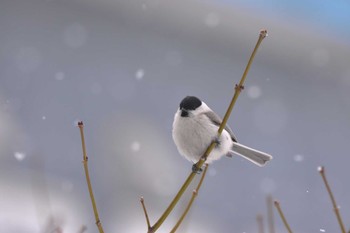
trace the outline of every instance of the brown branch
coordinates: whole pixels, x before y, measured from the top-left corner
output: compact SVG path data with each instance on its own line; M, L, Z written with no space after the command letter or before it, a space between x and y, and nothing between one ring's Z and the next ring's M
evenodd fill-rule
M280 216L285 226L289 233L292 233L292 231L285 217L278 201L274 201L274 204L277 209Z
M140 199L141 205L142 205L146 220L148 229L148 232L151 228L150 223L147 210L144 203L144 199L142 196Z
M329 194L330 198L332 202L333 208L335 212L338 222L340 226L341 230L342 233L346 233L346 231L341 217L339 207L337 205L331 189L325 175L325 170L323 166L322 166L318 168L319 173L320 173L325 184L327 190Z
M101 223L96 205L95 200L93 193L92 187L89 174L88 165L88 159L86 151L84 135L83 128L84 126L82 121L78 122L78 124L80 131L82 144L83 158L83 162L85 174L89 192L92 205L95 217L96 223L97 226L100 233L104 233L103 228Z
M243 74L239 84L236 86L234 94L221 124L218 130L218 138L221 134L226 125L228 119L239 95L244 86L243 85L253 60L258 49L262 41L267 35L267 30L261 30L259 36L258 40L254 49L251 55L245 70ZM164 212L155 224L150 228L148 232L151 233L156 232L166 219L172 211L187 188L192 181L196 174L196 172L192 171L176 195L172 201ZM198 171L202 167L206 160L209 155L216 145L213 141L209 146L204 154L200 160L196 164Z
M191 199L190 200L188 204L180 218L176 224L171 231L171 233L177 232L176 231L182 222L184 218L185 218L193 203L198 194L202 184L208 168L208 164L205 164L205 167L203 173L199 182L195 190L193 190Z

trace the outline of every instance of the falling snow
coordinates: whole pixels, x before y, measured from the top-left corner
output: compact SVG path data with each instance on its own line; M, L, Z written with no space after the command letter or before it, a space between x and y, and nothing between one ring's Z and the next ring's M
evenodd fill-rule
M304 160L304 156L300 154L296 154L295 156L294 154L294 161L297 162L302 162Z
M143 69L140 69L136 71L135 76L137 80L142 80L144 77L145 73Z
M137 141L133 141L135 142L132 142L131 146L131 150L135 152L138 152L140 149L140 143Z
M15 151L14 156L16 159L16 160L20 162L24 160L26 156L26 154L22 152L16 152Z
M323 229L320 229L320 232L327 232Z
M248 93L247 91L248 97L250 97L252 99L256 99L260 97L262 93L261 90L262 89L258 86L250 86L248 89Z

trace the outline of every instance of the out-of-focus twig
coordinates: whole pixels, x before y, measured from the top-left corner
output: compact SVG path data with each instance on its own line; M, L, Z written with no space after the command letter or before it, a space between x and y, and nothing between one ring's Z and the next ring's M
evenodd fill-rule
M267 202L268 215L268 219L269 233L275 233L274 221L273 208L273 199L271 195L268 195L266 200Z
M280 203L279 202L275 200L274 203L275 207L276 207L281 218L285 226L289 233L292 233L292 231L286 219L280 206Z
M342 233L346 233L346 231L341 217L339 207L337 205L331 189L325 175L325 170L323 166L319 166L321 167L318 167L318 170L321 175L324 182L327 190L329 194L330 198L331 199L334 211L335 211L336 217L340 226L341 230Z
M191 199L190 200L183 213L176 224L173 228L170 233L175 233L178 228L182 222L183 220L186 216L194 201L198 194L202 184L208 168L208 164L205 164L205 167L200 180L196 188L196 189L193 190Z
M258 214L256 218L258 227L258 232L260 233L264 233L264 228L263 219L263 215L259 214Z
M88 159L86 151L85 143L84 134L83 130L84 126L82 121L78 122L78 124L80 131L82 144L83 158L83 162L86 179L90 196L94 213L96 222L96 224L100 233L104 233L103 228L101 223L96 205L94 196L90 179L88 167Z
M259 37L255 47L251 55L245 70L239 83L235 87L235 91L229 106L224 117L222 122L218 130L218 139L226 125L228 119L239 95L244 88L244 82L246 78L247 74L254 59L256 53L262 41L267 35L267 30L260 30ZM171 212L176 205L183 194L190 184L197 173L194 171L192 171L176 195L172 201L164 212L155 224L149 229L148 233L152 233L157 231ZM209 155L214 148L216 144L214 141L208 147L206 151L200 160L196 164L197 169L200 170Z

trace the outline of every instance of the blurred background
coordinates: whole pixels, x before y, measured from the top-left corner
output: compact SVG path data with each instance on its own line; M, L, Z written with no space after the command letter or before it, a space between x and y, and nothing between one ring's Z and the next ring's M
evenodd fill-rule
M146 232L146 224L138 197L144 196L152 224L158 219L188 175L192 165L179 155L171 137L173 116L182 98L187 95L197 95L222 117L233 94L234 84L238 83L262 28L268 29L269 37L264 40L248 75L245 87L233 111L229 122L240 142L273 155L274 160L262 169L238 157L231 159L223 158L212 165L192 209L178 232L224 232L245 233L258 232L256 216L262 213L266 221L266 198L269 193L279 201L294 232L338 232L339 228L327 193L316 167L324 165L347 229L350 227L349 141L350 135L350 2L343 0L326 1L186 0L171 1L149 0L122 1L118 0L0 0L0 225L3 232L83 232L97 232L84 174L79 130L76 126L76 122L83 119L93 188L105 232ZM190 187L184 199L158 232L169 232L181 213L193 187ZM276 232L286 232L280 219L275 211Z

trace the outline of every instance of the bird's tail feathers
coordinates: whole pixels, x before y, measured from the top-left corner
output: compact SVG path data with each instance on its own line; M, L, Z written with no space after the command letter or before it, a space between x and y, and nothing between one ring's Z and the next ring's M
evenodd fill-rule
M264 152L259 151L241 144L236 142L233 142L232 151L229 152L228 156L231 157L233 156L233 152L235 154L237 154L250 161L259 166L263 166L274 157Z

